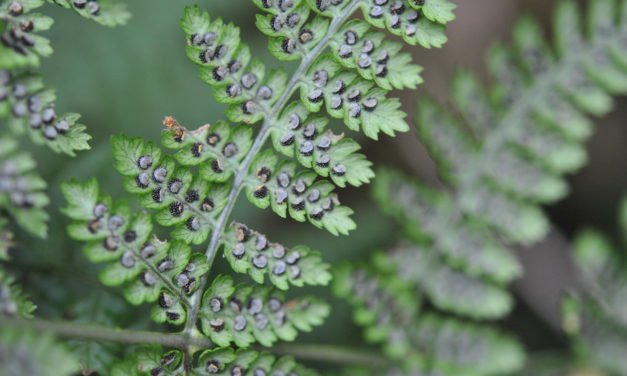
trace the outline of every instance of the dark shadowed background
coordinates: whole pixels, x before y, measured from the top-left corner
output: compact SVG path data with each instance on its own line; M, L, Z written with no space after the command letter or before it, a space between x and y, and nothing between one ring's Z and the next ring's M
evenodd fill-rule
M159 140L163 116L172 115L189 129L224 118L223 106L215 103L207 86L199 80L196 67L185 58L183 34L177 26L185 5L198 3L212 14L234 22L243 29L243 39L271 66L279 63L266 52L266 40L254 27L255 8L250 0L128 0L133 19L126 27L107 29L54 6L46 10L57 22L48 34L56 53L45 61L43 72L47 84L57 89L59 111L80 112L92 137L92 151L80 153L75 160L35 149L40 172L51 185L51 238L49 242L20 239L22 251L13 252L22 267L38 267L57 278L57 283L73 287L77 296L85 293L85 269L89 279L97 284L96 268L84 262L79 243L67 239L65 232L67 221L57 210L63 205L57 183L70 178L86 179L95 176L104 188L118 198L124 195L120 178L114 170L109 141L111 135L121 133ZM517 333L532 350L564 347L556 326L557 294L571 283L567 260L568 238L582 226L593 225L609 232L614 231L617 203L627 188L625 148L627 144L627 108L622 98L618 107L609 117L597 120L595 133L588 143L589 163L581 172L570 177L572 191L568 198L548 209L556 228L548 242L518 252L528 269L527 278L516 284L519 298L514 313L502 324ZM522 13L529 13L541 19L546 26L555 2L546 0L459 0L458 19L450 24L448 44L441 50L408 49L425 69L426 82L416 92L398 92L412 120L417 96L429 94L447 102L449 78L455 70L462 67L485 75L484 56L490 43L507 40L515 19ZM233 217L267 233L271 239L288 245L307 244L321 251L328 262L358 258L374 249L392 245L399 227L381 213L370 199L368 187L341 190L340 199L356 210L355 219L359 227L350 237L334 237L309 225L281 219L269 210L258 210L242 198ZM429 184L439 185L433 164L412 132L375 143L356 135L363 143L366 154L375 164L390 165L408 171ZM360 332L351 322L348 306L335 300L332 317L323 328L310 335L299 337L303 341L334 343L362 343ZM40 302L43 314L71 316L72 312L57 312L52 307L73 298L56 294L51 285L34 298ZM33 277L30 285L34 292L42 283ZM315 294L329 294L326 288L317 288ZM145 308L138 308L135 315L146 315ZM134 319L126 320L132 327Z

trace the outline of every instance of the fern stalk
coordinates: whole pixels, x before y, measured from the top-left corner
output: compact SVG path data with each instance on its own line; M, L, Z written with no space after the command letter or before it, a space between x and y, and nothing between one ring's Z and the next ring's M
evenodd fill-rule
M219 245L219 241L225 229L228 219L241 192L243 180L254 158L267 140L272 125L288 100L293 94L306 70L327 46L328 42L355 10L359 4L361 0L352 0L341 15L334 18L323 38L302 60L279 100L274 105L271 112L266 116L262 126L253 143L235 175L234 182L229 194L226 206L218 219L212 234L209 245L205 253L208 261L209 269L213 264ZM191 336L194 330L202 295L207 282L207 276L210 270L202 278L200 287L191 299L191 307L184 331Z

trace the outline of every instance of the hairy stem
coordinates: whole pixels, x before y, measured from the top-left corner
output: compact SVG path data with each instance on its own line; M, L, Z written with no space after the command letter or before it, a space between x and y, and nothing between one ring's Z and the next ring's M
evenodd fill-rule
M74 322L62 321L52 321L40 319L32 319L12 318L2 317L0 320L0 327L4 326L51 333L57 336L80 340L87 340L101 342L114 342L132 345L155 344L185 350L190 347L207 348L212 347L212 343L209 339L202 337L191 337L182 333L165 333L122 329L99 326Z
M298 86L303 75L308 68L327 46L329 40L355 10L361 0L352 0L350 4L344 9L341 15L334 17L324 37L309 53L304 56L279 100L274 104L269 114L265 117L262 127L256 137L253 144L237 170L227 203L217 221L211 237L209 245L205 252L210 270L213 263L219 247L219 242L235 204L242 189L242 185L254 158L267 140L270 128ZM206 284L208 271L201 280L200 287L191 298L191 307L185 329L185 333L192 333L195 327L202 294Z
M375 368L384 367L390 363L384 356L379 353L333 345L315 344L288 344L284 345L273 346L270 351L277 355L290 355L302 360L305 360L328 363L349 364L360 365Z

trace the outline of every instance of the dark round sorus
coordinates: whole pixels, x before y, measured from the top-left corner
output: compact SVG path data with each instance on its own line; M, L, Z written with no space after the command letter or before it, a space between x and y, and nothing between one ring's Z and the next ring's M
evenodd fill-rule
M368 39L364 41L361 52L367 54L369 54L373 52L375 48L374 42L373 41Z
M249 115L255 112L257 108L257 106L255 102L251 100L249 100L247 101L242 103L242 110L244 113Z
M268 242L266 237L265 236L260 234L255 238L255 248L257 251L261 251L265 250L268 246Z
M210 45L217 39L217 34L213 32L208 32L204 34L203 38L202 38L205 44Z
M167 170L163 167L159 167L154 170L152 175L154 180L159 183L163 183L164 182L167 175Z
M196 34L192 34L189 39L190 43L191 44L195 46L199 46L203 44L203 37L200 35Z
M253 73L249 73L244 75L243 75L240 81L242 85L245 89L251 89L257 82L257 76Z
M290 275L291 279L297 279L300 277L301 273L301 269L297 266L291 266L290 269Z
M263 183L267 182L270 179L271 175L271 171L267 166L266 168L265 166L260 168L256 171L256 175L259 180Z
M312 189L309 193L307 197L307 199L310 203L314 203L318 201L320 199L321 195L321 194L320 190L316 189Z
M380 5L381 6L387 4L388 0L374 0L374 4L376 5Z
M338 51L338 55L342 58L344 59L348 58L352 56L352 47L348 45L344 44L342 45L341 45Z
M122 256L120 260L121 265L126 268L131 268L135 266L136 262L136 261L135 257L131 251L126 251Z
M148 259L154 256L156 252L157 251L155 246L149 243L145 243L140 252L141 257L145 259Z
M280 187L287 188L289 185L291 181L289 174L285 172L282 172L278 174L277 178L277 182Z
M270 24L273 31L277 31L281 30L284 24L284 20L282 16L278 15L276 15L271 18Z
M345 39L345 43L349 45L355 45L358 39L358 37L357 33L351 30L349 30L344 33Z
M344 165L340 164L336 164L332 169L332 173L337 176L343 176L346 172L346 168Z
M22 117L27 115L28 111L27 104L21 101L20 102L16 102L12 107L12 114L16 117Z
M406 17L408 22L414 24L418 21L420 17L420 13L412 9Z
M313 154L314 146L312 142L310 141L304 141L300 146L299 151L302 155L306 156L310 156Z
M301 124L301 119L299 115L297 114L291 114L289 117L288 122L288 126L291 130L295 130L299 128Z
M267 257L266 256L262 254L257 254L252 260L253 266L258 269L262 269L266 267L268 263Z
M378 65L376 69L375 74L378 77L383 78L387 75L388 71L386 66L384 65Z
M285 272L287 267L284 261L277 261L274 266L272 273L276 275L283 275Z
M191 231L195 231L199 230L201 226L199 218L197 216L193 216L189 218L188 218L186 222L186 227Z
M358 60L358 66L363 69L369 68L372 64L372 59L369 55L365 54L361 54Z
M37 113L36 114L32 114L30 117L29 122L30 127L34 129L39 129L41 126L42 122L41 115Z
M209 145L214 146L218 143L220 142L221 138L217 133L210 133L207 137L206 141Z
M332 90L333 94L341 94L345 92L346 86L343 80L336 80L335 82Z
M167 354L160 359L160 361L161 365L166 366L170 364L175 360L176 356L177 355L173 352L169 354Z
M109 230L111 231L115 231L122 227L124 223L124 219L121 216L117 215L112 215L108 220L107 225Z
M241 315L235 316L233 328L235 331L243 331L247 326L247 321L245 317Z
M242 89L240 85L236 83L237 84L232 84L228 86L226 90L227 94L228 95L233 98L238 96L241 95L242 91Z
M293 185L292 190L295 194L299 195L303 193L304 193L307 188L307 186L304 180L299 178L300 179L297 179Z
M58 132L54 127L49 125L44 128L44 136L49 140L53 140L57 138Z
M203 148L203 144L199 142L197 142L193 144L191 148L191 152L194 157L198 158L201 156Z
M389 59L389 54L387 50L382 50L384 51L379 52L377 59L377 63L382 64L386 64Z
M295 140L295 134L292 132L290 131L281 137L280 142L283 146L288 146L292 144Z
M375 6L377 5L370 7L370 11L369 14L371 17L376 19L382 17L382 16L384 12L383 8L380 6Z
M283 204L287 200L288 194L286 190L284 189L277 189L275 192L275 200L277 204Z
M397 1L393 3L390 7L390 11L394 14L402 14L405 10L405 6L402 1L398 0Z
M276 312L281 309L283 304L282 303L280 300L274 297L273 297L268 300L268 307L271 313L272 312Z
M129 243L133 242L137 239L137 235L136 231L132 230L129 230L125 232L123 236L125 242Z
M313 81L315 86L322 88L323 87L327 85L328 81L328 72L325 70L317 70L314 74Z
M223 149L223 154L226 156L224 157L230 158L237 154L238 152L238 148L236 144L232 142L230 142L226 144Z
M201 210L205 212L209 212L213 210L214 206L214 203L212 199L210 198L206 198L201 205Z
M309 101L313 103L317 103L322 101L324 97L323 91L319 88L315 88L308 96Z
M226 55L227 51L227 47L223 45L218 45L215 49L212 56L211 56L210 60L220 59Z
M235 59L232 59L227 65L228 70L232 73L235 73L239 71L242 67L242 63L239 61Z
M99 14L100 11L100 7L98 3L94 1L89 1L91 2L88 2L87 6L90 13L90 14L95 16Z
M324 210L321 208L314 208L310 213L310 217L315 220L321 220L324 215Z
M369 97L365 99L362 104L363 104L365 110L371 112L375 110L378 104L378 100L374 97Z
M214 331L219 332L220 332L224 329L225 325L225 323L223 319L221 318L215 318L210 321L210 325Z
M285 12L290 9L294 5L293 0L279 0L279 9L283 12Z
M114 251L118 249L119 245L119 240L120 239L115 236L111 235L106 238L105 238L103 242L103 246L106 250L110 251Z
M349 113L351 117L356 118L360 116L361 114L361 106L357 103L350 103L349 108Z
M336 94L334 94L333 96L332 94L330 106L333 110L336 110L342 107L343 103L343 100L341 96Z
M163 190L161 187L157 187L153 189L151 196L153 200L153 201L158 203L162 202L164 197Z
M223 66L217 66L219 67L215 67L212 72L213 76L214 79L219 82L220 81L221 81L225 78L228 73L228 69Z
M142 282L145 286L150 287L155 285L157 281L155 277L152 273L151 271L147 270L142 273L142 274L141 278Z
M218 312L222 310L224 306L224 301L219 297L212 297L210 300L210 304L209 304L213 312Z
M296 211L300 211L304 209L305 207L305 199L301 197L298 197L294 199L291 204L292 209Z
M400 17L396 14L392 14L392 15L390 18L390 23L392 28L395 29L399 28L401 24Z
M182 214L184 210L184 206L182 202L178 201L175 201L170 204L169 210L172 216L178 217Z
M234 257L238 259L242 259L246 252L244 244L240 243L239 243L235 245L231 252Z
M247 304L247 309L249 313L253 315L259 313L260 313L263 308L263 303L261 299L253 297L254 298L249 299L248 303Z
M238 242L245 242L249 239L251 231L245 226L243 225L238 225L235 230L235 235Z
M316 145L319 150L326 150L330 148L331 144L331 138L327 136L322 136L318 141L317 145Z
M211 162L211 168L214 173L220 173L224 172L224 171L219 160L217 159L216 159Z
M294 40L291 38L285 38L282 43L282 50L286 53L290 54L293 52L294 52L296 46Z
M67 120L65 119L61 119L63 120L58 121L54 126L58 133L63 134L69 131L70 126Z
M268 188L264 185L260 185L254 192L254 196L259 199L262 199L266 197L268 193Z
M320 167L326 167L329 165L330 161L330 156L327 154L322 154L317 158L316 163L316 165Z
M300 21L300 15L297 13L292 13L287 16L287 23L290 28L293 28L297 26Z
M87 227L89 232L93 234L97 233L102 227L102 221L99 219L93 219L88 222L88 226Z
M20 23L20 29L24 32L29 32L33 31L34 28L34 24L32 20L22 20Z
M261 330L264 330L267 326L269 322L267 316L261 313L258 313L260 314L255 315L256 327Z
M287 252L284 246L280 245L275 245L272 250L272 254L274 258L279 259L283 258Z
M306 125L303 131L303 135L306 139L311 140L315 138L317 134L317 130L314 124L312 123Z
M170 295L164 292L161 292L158 299L158 304L163 308L167 308L171 307L174 303L174 301Z
M185 197L185 201L191 203L196 201L199 200L200 197L198 191L194 189L190 189L192 190L187 191Z
M9 12L12 16L16 17L20 15L24 12L24 9L22 5L19 1L12 1L8 6L7 8Z
M272 96L273 91L272 90L269 86L265 85L263 85L258 89L257 94L257 98L261 99L262 100L267 100L271 98Z
M40 97L36 96L32 96L27 99L28 107L28 108L31 113L37 113L41 111L42 109L42 103Z
M301 256L300 252L297 251L293 251L287 256L286 261L288 264L293 265L295 264L300 260Z
M168 183L168 191L173 194L178 194L181 189L183 184L181 180L177 178L173 178L175 179L171 179Z
M166 257L157 264L157 268L160 272L164 272L170 270L174 267L174 264L172 260L168 257Z

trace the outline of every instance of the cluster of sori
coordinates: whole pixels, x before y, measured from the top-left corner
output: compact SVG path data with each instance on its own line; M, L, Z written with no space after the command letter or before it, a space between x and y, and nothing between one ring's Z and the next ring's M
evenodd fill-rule
M594 229L587 229L578 234L574 242L574 260L585 289L582 293L568 295L563 302L563 327L572 340L572 349L581 367L595 370L609 374L625 374L627 370L627 363L624 358L625 344L627 337L627 318L625 314L625 296L627 296L627 275L624 258L620 253L624 249L627 230L627 198L624 198L620 207L619 220L619 231L623 239L619 246L604 234Z
M86 9L88 10L90 14L95 16L99 14L100 10L100 6L97 0L73 0L73 6L79 9Z
M256 376L274 375L279 376L317 376L317 373L296 363L292 357L282 357L278 358L268 352L258 352L250 350L234 350L230 348L204 350L199 357L197 366L190 370L192 375L223 375L242 376L250 374ZM164 354L158 347L143 347L138 350L137 354L128 360L115 366L112 370L111 376L148 375L161 376L178 374L182 367L183 354L179 351L170 351Z
M23 55L27 55L28 49L35 46L35 41L30 33L35 30L35 24L31 18L27 16L21 17L24 13L24 7L20 1L10 1L0 13L0 17L2 17L6 23L6 27L2 35L0 35L0 42L6 47L13 50L19 54Z
M476 375L509 374L522 366L524 358L522 350L516 341L487 326L462 321L424 312L420 308L422 299L413 282L403 279L386 259L388 255L380 254L369 265L343 265L336 269L334 283L334 293L345 299L355 307L355 321L365 327L365 337L367 341L382 345L385 354L395 366L401 368L404 375L457 375L461 374ZM369 370L368 374L377 375L388 372L390 365L385 363L380 370Z
M57 119L57 115L54 108L54 103L50 103L50 94L42 90L32 91L32 83L27 75L26 77L13 79L10 71L6 70L0 70L0 101L8 101L11 105L11 112L14 117L19 118L24 118L28 117L28 124L33 129L40 129L47 140L55 140L59 134L64 134L69 131L70 125L67 119Z

